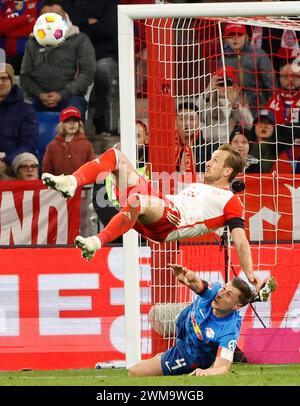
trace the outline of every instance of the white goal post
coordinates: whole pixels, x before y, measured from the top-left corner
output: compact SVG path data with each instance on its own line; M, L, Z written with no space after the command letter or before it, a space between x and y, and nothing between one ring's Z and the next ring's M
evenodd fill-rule
M118 31L119 65L120 101L120 122L121 144L122 150L134 165L136 161L136 140L135 123L136 119L135 102L135 73L134 62L135 58L134 49L134 20L150 18L181 18L204 17L232 17L287 16L293 16L300 15L300 1L289 1L284 3L278 2L214 3L188 4L123 5L118 6ZM126 350L126 367L141 359L140 330L141 332L139 277L138 248L138 234L132 230L125 235L123 240L125 283L125 328Z

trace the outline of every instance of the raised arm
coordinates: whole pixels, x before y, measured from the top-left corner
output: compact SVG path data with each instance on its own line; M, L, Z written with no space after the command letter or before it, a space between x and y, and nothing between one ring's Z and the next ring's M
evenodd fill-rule
M261 282L253 273L252 257L250 245L245 233L244 229L240 228L234 228L231 232L231 234L237 253L242 269L246 275L250 283L254 285L257 291L258 291L261 285Z
M168 264L173 270L175 276L178 280L179 282L188 287L192 290L197 294L201 294L207 284L207 282L203 281L192 271L187 269L187 268L177 264Z

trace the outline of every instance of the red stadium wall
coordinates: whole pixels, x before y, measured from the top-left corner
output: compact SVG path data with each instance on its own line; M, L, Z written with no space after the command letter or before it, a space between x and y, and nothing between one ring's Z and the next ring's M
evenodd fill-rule
M61 198L61 196L52 190L48 190L42 183L41 180L24 181L18 180L10 181L0 182L0 245L40 245L73 244L74 238L79 233L80 219L81 194L79 189L73 198L68 200Z
M70 248L57 248L31 249L0 249L0 354L0 370L17 370L26 368L39 369L92 368L99 361L124 359L125 344L124 339L124 301L122 263L122 248L103 248L90 263L81 260L79 250ZM268 327L284 327L295 328L293 315L297 309L297 296L299 291L300 269L300 243L287 250L278 250L277 266L262 270L264 276L268 272L275 275L279 283L279 289L272 297L271 303L262 304L265 316L264 320ZM151 275L149 264L149 252L146 248L141 250L141 263L143 267L141 288L149 294L149 282ZM256 320L247 316L251 309L247 309L243 330L257 324ZM208 247L198 246L199 254L198 258L207 258L210 264L201 264L203 271L207 265L211 270L211 260L201 252ZM182 250L183 262L192 267L196 266L188 258L187 250L183 245ZM216 246L209 249L216 259L224 254ZM151 354L151 343L144 347L144 356ZM216 279L222 277L217 269L212 274ZM150 331L142 331L142 337L151 337ZM146 315L149 310L149 306L144 305L141 310Z
M0 254L0 370L17 370L26 368L39 369L92 368L99 361L124 359L124 301L121 248L104 248L90 264L81 259L79 250L70 248L61 249L57 248L25 249L1 249ZM150 272L145 269L145 278L149 277ZM147 258L141 258L141 262L147 263ZM148 312L149 308L145 307L144 312ZM141 281L142 289L145 282Z

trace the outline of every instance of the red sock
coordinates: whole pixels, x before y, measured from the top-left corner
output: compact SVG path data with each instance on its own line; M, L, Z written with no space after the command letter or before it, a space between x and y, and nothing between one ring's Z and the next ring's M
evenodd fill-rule
M116 153L113 147L108 150L97 158L83 165L76 171L73 174L77 181L77 186L93 183L97 180L98 182L106 178L108 174L112 172L117 166L117 162Z
M132 229L137 220L139 215L141 212L141 207L139 198L135 195L133 195L128 198L126 206L120 210L120 212L115 215L104 229L97 235L101 242L101 246L113 241L120 236L124 234L131 229Z

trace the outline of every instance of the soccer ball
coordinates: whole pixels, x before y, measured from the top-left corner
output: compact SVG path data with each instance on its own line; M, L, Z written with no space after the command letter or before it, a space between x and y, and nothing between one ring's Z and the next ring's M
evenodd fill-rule
M34 26L33 33L35 38L39 44L44 47L48 46L51 47L56 47L60 45L65 41L67 34L67 25L65 21L59 14L53 13L45 13L40 16L36 21Z
M175 322L177 315L189 304L183 303L165 303L163 304L154 304L150 309L148 317L152 329L160 336L164 338L169 338L175 336Z

